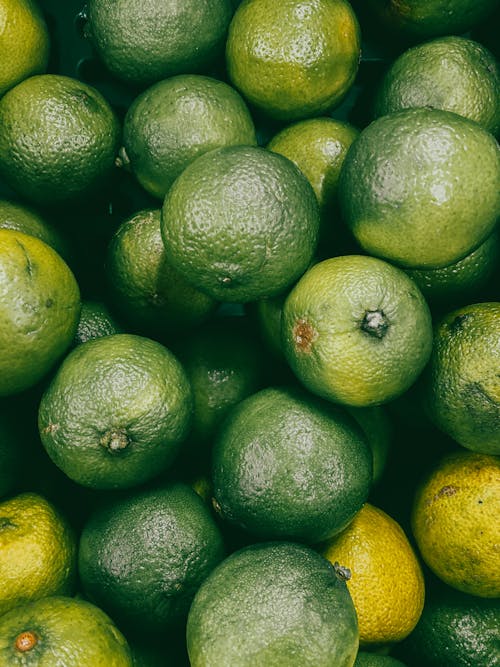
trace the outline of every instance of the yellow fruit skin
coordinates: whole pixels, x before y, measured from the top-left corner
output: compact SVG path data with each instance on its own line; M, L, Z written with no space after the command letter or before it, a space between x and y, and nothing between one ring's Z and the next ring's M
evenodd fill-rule
M45 72L48 64L50 42L46 23L39 9L32 0L0 0L0 96L22 80L32 75Z
M52 505L39 495L32 493L24 493L0 503L0 615L20 604L47 596L59 594L64 595L72 592L76 567L76 540L70 528Z
M500 513L500 462L497 457L469 452L459 452L450 455L444 459L422 484L416 494L412 514L412 529L423 559L439 578L449 585L465 593L487 598L500 597L500 558L498 520Z
M360 645L388 643L400 641L410 633L418 622L423 608L425 593L424 579L419 562L404 532L397 522L380 509L366 503L343 532L323 546L322 553L332 563L336 562L350 570L351 576L347 584L357 612L360 635Z
M226 48L226 59L230 79L249 101L273 117L284 120L295 120L321 114L339 103L354 81L360 57L360 34L357 19L349 3L342 0L315 0L305 3L300 0L248 0L240 5L230 26Z

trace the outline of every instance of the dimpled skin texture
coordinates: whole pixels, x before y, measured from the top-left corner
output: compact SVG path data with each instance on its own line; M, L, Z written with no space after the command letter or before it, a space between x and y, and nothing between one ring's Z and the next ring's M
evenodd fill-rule
M111 620L103 611L87 601L59 596L48 598L20 606L0 618L0 664L11 667L54 667L58 665L74 665L80 667L133 667L131 653L125 638ZM21 652L15 648L16 640L22 632L34 632L39 640L30 651Z
M408 267L440 267L461 259L483 242L493 229L500 213L500 152L495 138L474 122L447 111L423 108L402 111L377 119L362 132L346 156L340 178L340 201L347 224L362 247L369 253Z
M433 352L426 374L425 398L429 413L435 424L460 444L472 450L487 454L500 454L500 302L468 304L448 314L438 324L435 329Z
M187 641L189 657L192 667L219 667L224 664L233 667L253 667L260 664L270 667L352 667L358 648L357 623L353 604L344 581L327 561L307 547L291 543L265 543L251 546L233 554L215 569L197 593L189 614L187 628Z
M395 60L383 78L375 100L375 118L407 108L428 106L453 112L476 121L488 131L497 136L500 130L500 75L499 68L494 56L482 45L472 40L454 36L449 36L418 45L406 51Z
M367 498L372 480L372 454L365 438L355 422L342 410L311 396L301 389L269 388L255 394L239 404L225 420L216 439L213 457L213 485L214 505L222 516L261 538L291 538L314 544L339 532L350 522Z
M226 58L229 78L250 102L272 117L283 120L295 120L321 114L337 105L354 82L360 57L360 35L357 19L349 3L344 0L279 0L248 0L240 5L230 26L226 48Z
M32 77L22 82L6 94L0 101L0 174L10 186L32 202L40 204L56 204L84 195L100 186L112 170L119 143L119 126L113 111L103 96L95 89L75 79L60 75L47 74Z
M461 451L444 458L425 478L416 493L412 511L412 531L423 559L433 572L447 584L465 593L486 598L500 597L500 555L498 547L498 518L500 511L500 463L497 457L465 451Z
M125 625L146 632L148 636L184 622L194 594L203 581L224 556L222 537L204 501L189 487L183 484L172 484L163 488L143 492L118 501L94 514L83 529L79 553L79 570L84 590L100 606Z
M52 381L43 394L39 409L38 423L42 442L52 460L72 479L85 486L104 489L127 488L149 479L170 465L189 429L192 409L192 394L188 379L181 365L173 354L158 342L139 336L128 334L116 334L89 341L78 346L66 357Z
M351 576L347 584L357 612L361 646L399 642L413 630L423 609L425 592L423 572L406 535L398 523L379 508L366 503L343 532L327 543L321 552L331 563L338 562L350 570Z
M316 246L319 227L319 209L313 189L297 167L284 157L261 148L238 146L219 149L201 156L185 169L166 196L162 212L162 232L167 258L178 271L195 286L220 301L247 302L279 293L300 276L309 264Z
M285 301L282 318L282 338L284 351L290 365L297 376L310 391L332 401L360 407L384 403L403 393L412 385L429 359L432 343L432 323L428 306L415 284L399 269L377 258L353 255L328 259L315 265L305 273L292 290ZM361 325L368 311L382 311L388 324L384 337L379 338L363 331Z
M196 75L181 75L157 83L138 97L129 109L124 124L124 145L132 170L143 187L154 196L163 198L177 176L198 156L210 150L225 146L242 144L253 145L257 143L253 121L241 96L226 83L208 77Z
M88 4L88 31L99 56L113 74L129 83L146 85L177 74L206 69L223 49L224 41L233 10L229 0L130 0L91 0Z

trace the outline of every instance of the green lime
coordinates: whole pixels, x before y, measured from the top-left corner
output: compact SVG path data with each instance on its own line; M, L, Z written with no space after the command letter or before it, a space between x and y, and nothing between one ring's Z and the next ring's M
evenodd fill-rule
M0 667L53 667L57 665L85 667L133 667L132 657L126 640L108 616L100 609L85 600L54 596L21 605L0 617Z
M224 551L221 534L207 506L191 488L183 484L173 484L164 488L145 491L111 503L93 514L82 531L79 553L79 570L83 589L90 598L126 626L149 635L164 631L170 626L183 625L190 605L198 587L223 557Z
M358 648L358 632L355 610L345 583L346 572L340 567L335 568L318 554L305 546L292 543L277 542L253 545L232 554L215 569L197 592L190 610L187 626L187 643L191 667L219 667L224 664L233 667L253 667L257 665L272 667L348 667L353 664Z
M500 359L499 335L500 329L500 302L471 304L455 310L443 317L435 329L433 350L423 389L428 412L435 424L460 444L474 451L489 454L500 454L500 377L499 373Z
M177 74L206 70L223 51L227 30L233 11L230 0L174 0L167 2L160 0L116 0L111 3L107 0L89 0L87 12L88 22L85 29L97 53L111 73L130 84L146 85Z
M218 149L203 155L190 164L178 178L166 196L162 212L162 231L167 259L194 286L220 301L247 302L279 293L296 280L309 265L316 246L319 226L319 209L312 187L297 167L285 157L258 147L235 146Z
M282 318L282 338L285 355L294 373L310 391L330 400L356 407L366 407L387 402L402 394L414 383L429 359L432 345L432 323L428 306L415 284L402 270L374 257L352 255L336 257L322 261L308 270L291 291L285 302Z
M103 185L113 168L119 145L119 124L113 111L104 97L94 88L74 78L55 74L45 74L31 77L14 87L0 99L0 174L7 184L29 201L44 205L60 204L76 198L82 198L94 192Z
M479 43L462 37L447 36L412 47L399 56L391 65L382 80L376 96L374 112L376 117L413 107L429 107L451 111L477 122L485 129L496 136L500 130L500 71L496 60L492 53Z
M158 82L141 94L130 107L124 120L123 139L125 165L130 168L141 185L153 196L163 199L175 179L196 157L213 149L233 145L256 145L255 131L252 119L244 101L236 91L224 82L204 76L190 74L177 76Z
M355 661L353 667L405 667L404 663L397 659L386 655L380 655L363 651L359 651Z
M173 268L166 256L166 250L162 239L160 220L162 212L158 209L146 209L137 212L123 222L118 228L112 238L107 249L106 270L111 300L119 313L127 323L140 333L146 332L155 335L179 332L200 324L212 314L217 304L213 299L195 288Z
M342 530L354 517L368 497L372 480L372 456L364 435L353 419L341 409L314 397L300 389L267 388L246 399L233 409L220 428L215 441L212 467L214 506L219 515L260 538L295 539L313 544L326 539Z
M238 7L230 26L226 47L227 70L230 80L252 104L272 117L283 120L294 120L322 114L339 104L353 83L357 73L360 56L360 36L358 20L347 0L315 0L306 4L301 0L247 0Z
M432 268L446 266L463 258L481 244L493 230L500 214L500 153L495 138L475 122L448 111L426 108L416 108L389 114L376 120L363 130L347 154L340 176L339 196L346 222L363 250L410 268Z
M65 358L52 381L43 394L39 409L38 421L41 440L51 459L68 477L85 486L101 489L126 488L146 481L165 469L171 464L188 432L191 418L192 394L188 379L180 363L170 351L158 342L139 336L128 334L115 334L88 341L78 346Z
M82 302L80 317L74 339L73 343L77 345L93 339L123 332L122 328L116 321L105 304L101 302L87 300Z
M376 406L356 408L357 407L345 406L348 412L358 423L366 437L372 451L373 463L373 484L378 483L383 476L394 436L394 432L393 425L387 410L384 406Z
M72 341L77 325L80 309L80 295L78 286L72 273L64 261L52 248L33 236L8 229L0 229L0 273L2 284L0 299L0 396L7 396L31 387L45 376L66 351Z

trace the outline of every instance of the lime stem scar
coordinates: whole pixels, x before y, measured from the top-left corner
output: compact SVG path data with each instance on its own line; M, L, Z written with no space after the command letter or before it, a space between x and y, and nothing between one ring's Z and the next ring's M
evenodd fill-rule
M108 431L102 436L100 440L100 444L107 449L112 452L120 451L124 449L129 445L130 441L124 429L113 429Z
M361 329L366 333L379 339L382 339L385 335L389 327L389 323L386 316L382 310L367 310L361 323Z

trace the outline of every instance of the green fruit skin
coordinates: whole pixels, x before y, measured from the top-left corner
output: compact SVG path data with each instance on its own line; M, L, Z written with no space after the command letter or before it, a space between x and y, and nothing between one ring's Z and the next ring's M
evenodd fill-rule
M356 614L345 582L330 563L307 547L287 542L272 542L253 545L232 554L215 569L198 591L191 607L187 624L187 643L191 667L253 667L260 664L269 667L352 667L357 652L359 639Z
M396 649L396 654L410 667L489 667L497 667L500 663L500 637L498 628L500 627L500 602L496 599L486 599L466 594L438 584L427 598L420 620L414 630Z
M180 363L170 351L158 342L130 334L115 334L88 341L78 346L68 355L42 397L39 409L38 421L41 440L51 459L70 478L82 485L102 489L125 488L136 485L153 477L171 464L189 430L192 412L192 394L190 384ZM114 437L125 438L126 444L119 450L111 449L109 440Z
M162 232L167 258L178 271L195 286L220 301L247 302L279 293L296 280L307 267L316 247L319 229L319 209L312 187L296 166L286 158L261 148L237 146L218 149L201 156L184 170L166 196L162 211Z
M435 109L420 108L404 110L384 116L371 123L352 144L343 164L339 188L340 204L347 224L363 249L369 253L409 268L435 268L445 266L459 260L479 246L493 230L500 215L500 152L495 138L476 123L451 112Z
M128 110L124 123L123 135L124 147L130 163L130 167L141 185L153 196L163 199L177 176L197 157L213 149L231 145L257 145L253 121L244 101L237 92L224 82L204 76L194 75L180 75L155 84L137 98Z
M53 596L19 606L0 617L0 667L54 667L58 665L74 665L80 667L133 667L131 653L125 638L107 615L101 610L88 602L60 596ZM32 632L37 636L38 642L31 650L23 652L16 649L15 644L17 637L24 632Z
M224 556L224 547L221 534L206 505L188 485L175 483L163 488L141 492L110 504L92 516L82 531L78 560L80 577L85 594L126 626L150 635L168 628L180 626L184 622L193 597L201 583Z
M78 325L73 342L76 345L81 344L90 340L104 336L120 333L123 333L123 329L117 322L105 304L101 302L91 301L83 301Z
M359 651L355 660L353 667L405 667L404 663L390 656L376 654L363 651Z
M214 446L212 470L214 505L222 517L240 526L260 538L295 539L313 544L327 539L340 531L350 522L367 498L372 480L372 456L367 441L355 422L341 409L313 397L301 389L267 388L246 399L233 409L219 430Z

